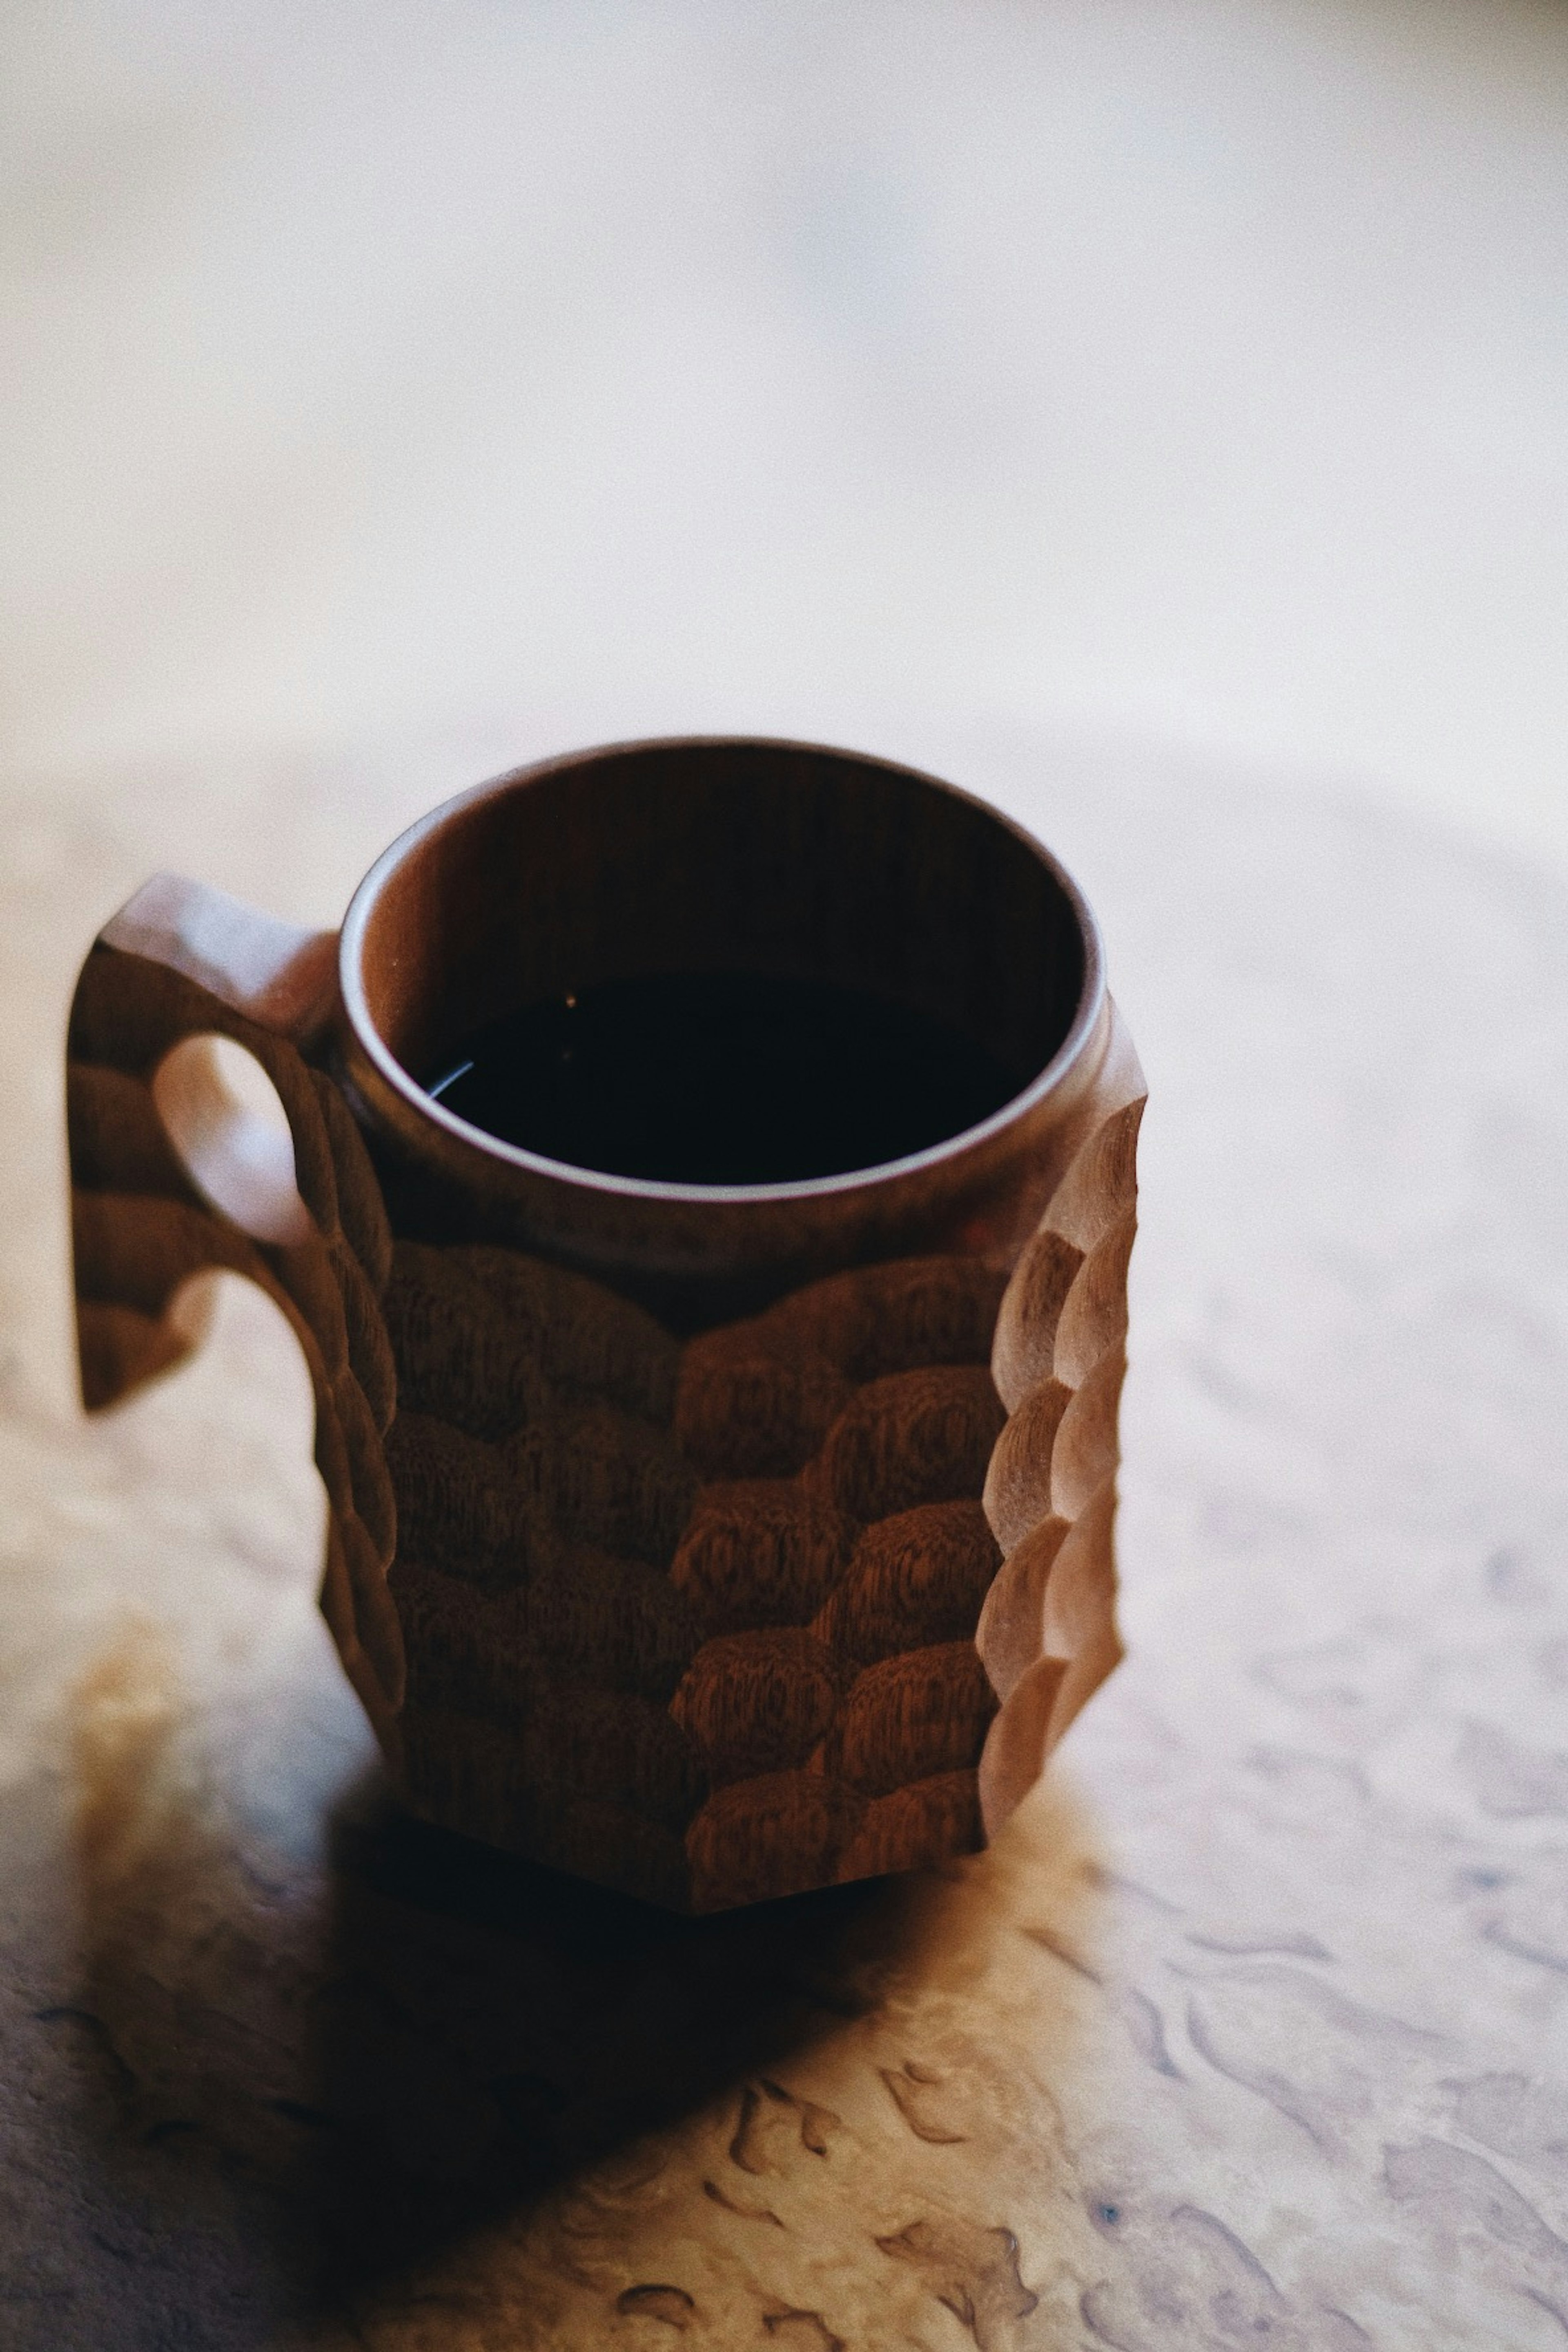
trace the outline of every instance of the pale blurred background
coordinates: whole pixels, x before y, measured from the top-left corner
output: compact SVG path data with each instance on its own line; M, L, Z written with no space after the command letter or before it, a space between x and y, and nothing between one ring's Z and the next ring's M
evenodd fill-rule
M225 793L288 772L301 798L402 760L411 806L513 757L616 732L736 727L921 747L953 726L1069 743L1129 745L1229 773L1392 797L1536 857L1568 864L1568 11L1501 0L776 0L773 5L277 0L10 0L0 81L4 511L0 523L0 743L11 803L115 809L178 772L183 825L219 825ZM335 869L307 912L342 904Z

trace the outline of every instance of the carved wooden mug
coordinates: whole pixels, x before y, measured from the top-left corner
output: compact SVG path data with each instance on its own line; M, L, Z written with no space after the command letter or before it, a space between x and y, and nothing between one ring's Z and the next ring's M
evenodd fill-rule
M1117 1661L1112 1530L1142 1074L1107 990L1094 919L1060 866L1016 824L941 782L872 758L773 741L698 740L609 747L530 767L469 792L412 827L370 869L338 934L300 932L188 880L158 877L106 926L80 973L68 1029L68 1115L81 1385L89 1410L109 1406L186 1350L176 1294L199 1271L228 1267L259 1283L288 1316L310 1364L329 1525L321 1607L408 1805L433 1822L666 1906L706 1912L973 1850L1032 1787L1061 1730ZM434 1098L418 1078L484 1022L594 980L668 971L820 976L924 1010L1033 1075L980 1124L885 1164L801 1181L717 1185L599 1174L496 1139ZM215 1075L212 1038L235 1039L264 1067L288 1115L293 1165L268 1165Z

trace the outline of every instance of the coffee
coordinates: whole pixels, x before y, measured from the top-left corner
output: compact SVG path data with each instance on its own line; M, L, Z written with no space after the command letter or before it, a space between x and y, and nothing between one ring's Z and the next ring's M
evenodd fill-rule
M664 972L594 982L510 1013L471 1034L426 1083L428 1092L456 1115L505 1141L573 1166L617 1175L708 1185L742 1185L816 1179L875 1167L940 1143L1000 1110L1031 1076L923 1011L839 982L751 972Z

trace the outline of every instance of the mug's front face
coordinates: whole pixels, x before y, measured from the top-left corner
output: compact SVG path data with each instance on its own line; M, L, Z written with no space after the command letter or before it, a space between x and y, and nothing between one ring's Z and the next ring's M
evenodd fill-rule
M880 763L774 744L641 746L564 762L468 796L396 845L362 888L343 933L343 1077L384 1187L396 1244L380 1309L396 1363L396 1410L385 1443L398 1518L391 1587L408 1662L399 1741L416 1809L458 1830L678 1908L710 1909L938 1858L981 1842L980 1767L1002 1696L1025 1682L997 1785L1014 1801L1019 1757L1074 1700L1063 1660L1041 1681L1044 1580L1058 1549L1078 1536L1083 1591L1106 1569L1131 1155L1093 928L1071 887L1036 846L974 802ZM988 1673L975 1634L989 1610L1000 1667Z

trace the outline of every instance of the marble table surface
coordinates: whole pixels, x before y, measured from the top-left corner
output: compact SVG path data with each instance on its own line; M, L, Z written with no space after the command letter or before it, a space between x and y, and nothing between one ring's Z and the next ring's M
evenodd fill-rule
M704 1923L665 1921L412 1828L389 1802L312 1601L321 1520L303 1366L259 1295L222 1286L205 1350L164 1384L89 1427L70 1401L58 1056L73 969L98 922L155 863L178 863L286 913L325 919L396 824L465 773L300 769L58 786L9 808L0 964L9 1124L0 1181L0 2347L776 2347L776 2352L1100 2352L1561 2347L1568 2327L1568 912L1558 887L1384 815L1317 797L990 742L923 748L1032 821L1086 882L1150 1081L1125 1442L1121 1559L1127 1658L997 1847L945 1875L846 1890Z

